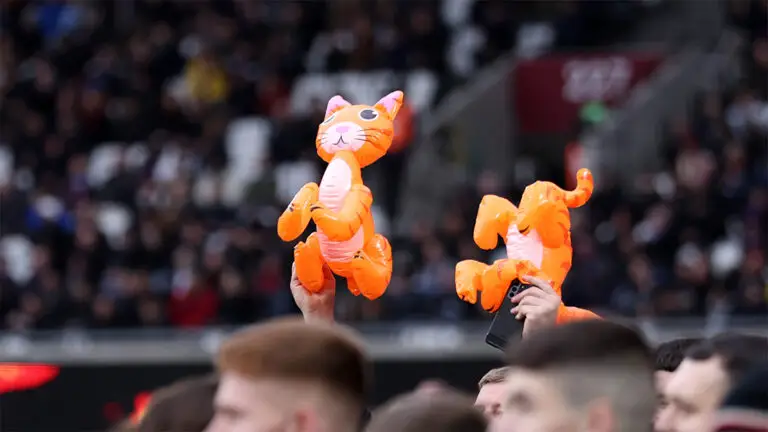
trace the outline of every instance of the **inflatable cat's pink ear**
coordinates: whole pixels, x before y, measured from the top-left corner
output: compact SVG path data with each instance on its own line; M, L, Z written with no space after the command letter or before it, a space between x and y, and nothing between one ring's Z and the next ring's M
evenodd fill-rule
M329 100L326 110L325 116L326 120L329 116L347 106L351 106L351 102L346 101L342 96L336 95Z
M404 97L403 92L398 90L390 93L379 100L374 106L380 111L389 114L390 119L394 119L399 111L403 103Z

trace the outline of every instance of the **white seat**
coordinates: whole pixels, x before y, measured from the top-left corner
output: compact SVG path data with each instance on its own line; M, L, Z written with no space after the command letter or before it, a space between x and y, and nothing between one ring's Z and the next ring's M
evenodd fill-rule
M448 61L453 72L458 75L463 77L467 77L476 70L475 54L479 48L485 44L486 40L485 35L475 27L471 26L467 26L454 30L448 54Z
M168 144L163 147L153 167L153 180L162 183L170 182L177 178L182 161L183 153L181 149L174 144Z
M375 228L376 232L381 234L385 236L388 236L390 232L390 228L391 224L389 218L385 212L377 205L373 204L371 207L371 211L374 221Z
M257 170L251 174L257 177L263 168L263 162L269 158L269 147L272 130L271 124L266 119L255 117L237 119L230 123L227 131L226 142L226 151L230 166L237 170L245 170L250 171Z
M13 177L13 172L14 156L12 152L9 148L4 146L0 146L0 186L5 185L11 182Z
M100 232L106 237L108 241L112 241L123 236L132 225L134 217L131 211L119 204L113 203L104 203L98 207L95 219L96 224Z
M472 8L476 0L442 0L441 17L445 24L452 28L456 28L464 25L470 20Z
M404 90L406 97L412 108L415 112L421 112L429 109L433 106L438 88L438 82L433 72L425 71L416 71L412 72L407 75Z
M316 182L319 177L319 173L317 173L316 165L310 161L299 161L295 162L288 162L278 165L275 170L276 196L281 203L287 205L293 198L303 185L309 182Z
M126 169L140 169L146 164L149 158L149 151L144 142L140 142L131 144L125 151L124 156Z
M741 244L737 241L727 238L719 241L712 245L710 259L710 263L712 274L719 278L724 278L739 267L743 261L744 257L744 250Z
M20 235L10 235L0 239L0 255L6 266L6 272L11 280L20 285L24 285L34 276L33 267L34 246L27 237Z
M313 103L319 100L324 103L335 94L341 94L352 103L367 104L373 104L398 85L397 75L388 71L361 72L349 72L337 74L307 74L299 77L292 89L289 106L292 113L299 115L309 113ZM408 73L405 79L404 91L407 99L415 111L420 111L433 106L438 86L437 78L430 72L425 70Z
M312 103L317 100L324 102L331 98L336 93L338 86L332 82L331 76L324 74L316 73L302 75L296 80L293 86L290 94L289 107L291 113L299 115L308 114L310 110Z
M117 143L103 143L95 148L91 153L89 158L87 170L87 178L88 182L91 187L97 188L103 185L112 178L117 170L118 165L122 156L122 147Z
M222 175L222 200L226 205L235 206L240 203L248 184L259 179L263 173L265 161L270 157L270 143L272 128L268 120L256 117L235 119L228 127L225 145L228 161L226 170Z
M221 182L221 194L220 198L223 205L230 207L236 207L241 203L245 194L247 186L253 181L250 175L245 171L228 168L222 173Z

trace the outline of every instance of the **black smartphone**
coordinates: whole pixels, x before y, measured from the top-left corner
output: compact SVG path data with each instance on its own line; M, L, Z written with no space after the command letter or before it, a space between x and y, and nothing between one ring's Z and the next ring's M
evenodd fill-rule
M486 343L498 349L503 350L509 341L514 338L519 340L522 336L524 320L517 320L515 316L510 311L515 305L512 301L513 297L531 287L532 285L525 284L518 280L516 280L511 283L500 308L496 313L486 336Z

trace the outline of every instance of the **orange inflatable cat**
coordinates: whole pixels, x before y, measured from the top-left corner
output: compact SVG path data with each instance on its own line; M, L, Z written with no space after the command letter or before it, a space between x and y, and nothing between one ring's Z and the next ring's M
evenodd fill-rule
M278 221L278 234L283 241L294 241L306 228L311 218L318 230L295 247L294 255L297 277L309 292L319 292L323 286L323 265L327 264L332 272L347 279L349 290L356 295L361 294L369 299L376 299L384 293L390 281L392 269L391 247L387 239L380 234L376 234L371 209L373 198L371 192L363 183L360 169L371 164L386 154L393 140L393 122L403 102L403 92L394 91L372 106L351 104L338 95L330 98L324 120L319 127L316 142L317 154L329 164L318 187L317 183L308 183L298 192Z
M592 195L594 183L591 171L582 168L577 174L577 188L573 191L565 191L550 182L538 181L526 187L521 200L519 208L506 199L493 195L484 196L479 207L473 235L475 243L482 249L489 250L496 248L499 235L505 239L507 258L499 260L490 265L471 260L462 261L456 265L456 289L460 299L474 304L477 300L478 292L482 292L481 305L487 311L494 312L499 309L511 282L523 276L529 275L549 281L556 292L560 295L563 282L572 265L571 226L569 208L576 208L585 204ZM561 303L558 315L558 322L599 317L590 311L566 306Z

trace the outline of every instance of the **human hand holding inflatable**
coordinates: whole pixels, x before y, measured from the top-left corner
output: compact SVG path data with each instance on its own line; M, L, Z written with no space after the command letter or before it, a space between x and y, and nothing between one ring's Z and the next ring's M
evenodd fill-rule
M283 241L293 241L305 230L310 220L315 222L318 231L309 236L306 241L297 244L294 251L295 269L298 279L307 290L313 293L322 291L325 281L323 270L325 264L335 274L346 278L349 290L355 295L362 295L371 300L378 298L384 293L390 281L392 269L391 247L387 239L375 231L371 208L373 200L371 192L363 183L360 169L371 164L386 154L394 137L393 122L403 102L403 92L395 91L382 98L374 105L352 105L340 96L334 96L328 103L324 121L320 124L316 140L317 153L328 165L319 185L310 183L304 185L278 220L278 234Z
M498 260L491 265L472 260L461 261L456 267L456 288L458 296L463 300L475 304L481 291L481 305L486 311L493 312L498 310L512 281L532 276L549 282L558 295L562 296L562 285L572 264L571 227L569 208L576 208L585 204L591 196L594 188L594 181L590 170L582 169L577 174L577 188L573 191L565 191L550 182L538 181L526 187L518 207L502 197L491 195L484 196L479 207L474 230L474 241L482 249L490 250L496 248L499 235L505 239L507 258ZM561 303L558 311L557 322L599 317L590 311L566 306Z

